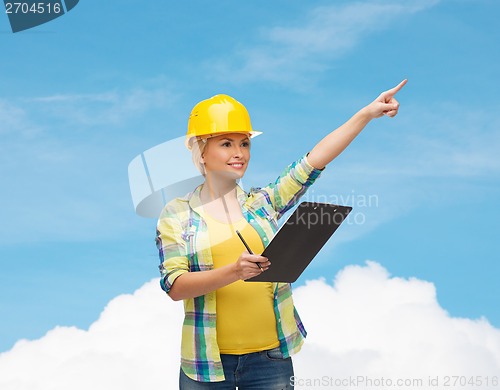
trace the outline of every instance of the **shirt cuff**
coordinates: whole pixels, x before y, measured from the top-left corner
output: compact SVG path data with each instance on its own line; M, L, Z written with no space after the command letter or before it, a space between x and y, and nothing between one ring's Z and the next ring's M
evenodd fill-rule
M309 154L309 151L303 158L305 162L305 163L311 171L312 172L322 172L326 167L326 166L320 169L318 168L313 167L309 162L307 158Z
M171 289L173 284L178 277L183 274L190 271L188 271L184 269L175 269L171 271L167 274L168 275L163 276L160 281L161 288L168 294Z

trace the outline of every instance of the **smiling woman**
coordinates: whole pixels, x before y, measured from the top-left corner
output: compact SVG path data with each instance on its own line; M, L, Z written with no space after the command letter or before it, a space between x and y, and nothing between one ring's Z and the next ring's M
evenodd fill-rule
M193 109L189 118L186 146L193 152L193 160L206 180L192 192L167 204L160 215L157 227L157 245L160 255L161 287L174 300L184 300L185 317L182 335L180 389L234 388L291 389L290 378L294 376L291 356L301 349L306 332L293 303L290 283L243 283L247 279L266 271L271 265L267 258L252 253L261 253L277 231L278 219L294 205L319 176L323 168L346 148L371 119L386 115L392 117L396 115L399 105L393 95L406 84L406 80L396 87L382 94L372 103L361 110L342 126L325 137L308 153L287 167L277 179L265 187L244 192L236 182L243 177L250 160L250 139L258 134L252 128L248 112L241 103L226 95L218 95L197 104ZM240 241L240 234L244 237L251 251Z
M221 175L226 176L225 173L228 172L228 167L234 169L234 172L229 171L231 177L238 179L242 177L246 169L250 156L250 141L248 135L235 133L233 134L223 135L212 138L208 140L207 145L200 161L204 165L207 178L212 179L216 175Z
M193 161L203 175L207 178L207 171L210 171L210 175L219 174L228 166L239 170L238 178L242 177L247 167L248 162L250 158L250 138L245 134L232 133L232 134L218 136L208 139L197 140L196 147L199 151L195 152L193 147Z

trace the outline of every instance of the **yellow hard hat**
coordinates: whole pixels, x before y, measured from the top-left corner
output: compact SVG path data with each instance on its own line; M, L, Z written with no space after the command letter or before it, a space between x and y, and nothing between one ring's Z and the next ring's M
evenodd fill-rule
M206 138L219 135L226 133L248 133L251 138L262 133L253 130L248 112L244 105L228 95L222 94L218 94L208 99L201 101L192 109L188 123L188 128L186 136L186 146L191 149L190 141L194 138L199 137Z

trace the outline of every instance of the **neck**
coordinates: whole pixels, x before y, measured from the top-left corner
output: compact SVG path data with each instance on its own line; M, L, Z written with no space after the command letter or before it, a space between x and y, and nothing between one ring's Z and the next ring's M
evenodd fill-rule
M235 189L237 185L236 180L222 177L214 175L206 175L205 181L201 190L201 197L204 203L213 201L221 198L227 200L232 199L236 199L236 193Z

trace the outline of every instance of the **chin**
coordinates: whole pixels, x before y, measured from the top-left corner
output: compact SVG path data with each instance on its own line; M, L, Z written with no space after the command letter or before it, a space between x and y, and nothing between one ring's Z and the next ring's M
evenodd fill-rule
M232 171L227 171L223 173L224 176L228 178L233 180L237 180L241 179L244 175L246 170L238 171L230 170Z
M244 176L244 172L228 172L227 177L232 178L230 179L238 180L240 179Z

